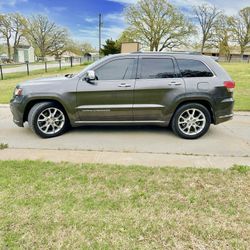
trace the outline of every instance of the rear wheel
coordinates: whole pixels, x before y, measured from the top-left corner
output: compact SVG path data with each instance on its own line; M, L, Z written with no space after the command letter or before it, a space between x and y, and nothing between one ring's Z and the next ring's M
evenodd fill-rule
M41 102L43 103L38 103L34 105L31 109L29 113L28 118L29 127L38 135L43 138L49 138L54 137L60 135L65 132L68 125L68 121L67 116L65 112L60 106L55 103L51 102Z
M186 104L182 106L176 111L172 120L172 128L174 132L175 133L179 136L186 139L196 139L202 136L207 132L209 128L211 123L211 119L210 114L206 107L200 104L192 103L188 104Z

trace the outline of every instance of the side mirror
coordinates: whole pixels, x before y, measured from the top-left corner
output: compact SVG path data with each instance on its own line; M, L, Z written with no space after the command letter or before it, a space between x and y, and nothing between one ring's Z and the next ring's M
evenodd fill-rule
M94 70L90 70L86 72L85 80L88 82L90 82L96 80L95 70L94 72Z

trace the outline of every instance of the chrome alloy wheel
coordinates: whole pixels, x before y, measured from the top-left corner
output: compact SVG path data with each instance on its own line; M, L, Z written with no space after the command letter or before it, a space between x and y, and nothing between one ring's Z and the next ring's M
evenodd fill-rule
M178 120L178 126L181 131L185 134L188 135L196 135L201 132L204 128L206 124L206 118L204 114L201 110L193 108L192 109L188 109L181 113Z
M63 127L65 123L65 117L63 113L60 109L52 107L44 110L38 115L37 121L37 125L40 131L41 131L46 134L50 135L58 133Z

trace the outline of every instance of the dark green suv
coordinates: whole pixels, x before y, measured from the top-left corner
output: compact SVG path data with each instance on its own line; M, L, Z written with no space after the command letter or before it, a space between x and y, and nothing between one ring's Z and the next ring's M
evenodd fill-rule
M163 126L171 125L174 132L183 138L192 139L198 138L206 133L211 123L216 124L232 119L234 82L221 66L210 57L183 53L132 53L108 56L90 65L78 74L58 77L31 80L16 86L10 105L15 123L19 126L23 126L24 122L28 121L30 127L35 133L44 138L48 138L60 135L71 125L73 127L92 124L153 124Z

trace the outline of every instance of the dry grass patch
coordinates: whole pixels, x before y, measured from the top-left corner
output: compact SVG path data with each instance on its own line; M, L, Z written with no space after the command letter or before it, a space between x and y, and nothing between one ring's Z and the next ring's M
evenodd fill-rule
M34 161L1 161L0 166L0 248L47 249L186 249L247 249L250 241L250 196L250 168L245 166L239 166L229 170L206 169L150 168L135 166L129 167L85 164L77 165L66 163L57 164Z

